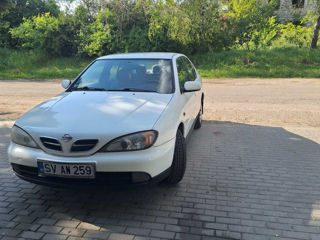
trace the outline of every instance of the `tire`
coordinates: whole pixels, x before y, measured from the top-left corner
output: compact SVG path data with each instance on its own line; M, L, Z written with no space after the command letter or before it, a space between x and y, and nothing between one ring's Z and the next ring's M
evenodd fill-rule
M200 129L202 125L202 106L201 108L197 118L195 125L194 124L194 129Z
M176 184L181 181L184 175L186 167L186 160L187 162L186 155L186 144L185 139L181 131L179 130L178 129L176 136L176 141L175 145L173 161L171 167L171 171L168 177L165 181L166 183L171 184Z

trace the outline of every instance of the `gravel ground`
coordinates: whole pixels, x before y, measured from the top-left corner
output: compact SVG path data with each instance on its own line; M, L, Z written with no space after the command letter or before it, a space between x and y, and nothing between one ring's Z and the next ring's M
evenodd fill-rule
M205 111L204 120L224 121L254 125L271 126L280 126L310 138L316 141L320 141L320 133L315 132L311 129L320 127L320 83L319 79L204 79L205 101ZM0 124L13 124L10 120L14 120L33 107L43 101L58 94L63 91L59 80L43 81L9 81L0 81Z
M320 83L319 79L229 79L227 80L206 80L204 85L206 94L206 107L207 113L205 117L210 120L227 121L259 125L278 126L299 126L320 127Z

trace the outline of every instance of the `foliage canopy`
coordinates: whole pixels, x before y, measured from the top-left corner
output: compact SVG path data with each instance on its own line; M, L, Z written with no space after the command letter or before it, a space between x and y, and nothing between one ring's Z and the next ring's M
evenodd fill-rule
M255 49L273 46L284 46L307 47L312 36L312 28L304 22L281 24L278 20L275 12L279 4L279 0L272 0L262 5L260 0L110 0L80 0L81 4L72 11L61 11L54 0L6 0L0 3L0 47L5 47L41 50L52 56L95 56L119 52L148 51L172 51L193 54L229 49Z

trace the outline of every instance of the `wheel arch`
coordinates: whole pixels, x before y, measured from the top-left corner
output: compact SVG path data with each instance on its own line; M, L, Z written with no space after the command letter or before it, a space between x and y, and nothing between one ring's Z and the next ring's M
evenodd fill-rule
M178 131L179 129L182 133L184 137L184 124L181 122L178 127Z

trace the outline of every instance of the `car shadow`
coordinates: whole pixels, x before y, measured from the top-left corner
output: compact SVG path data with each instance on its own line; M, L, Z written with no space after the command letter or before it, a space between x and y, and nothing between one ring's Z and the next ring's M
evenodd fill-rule
M320 234L320 180L319 176L320 164L320 149L318 143L288 131L280 127L258 126L230 122L204 121L201 129L194 131L187 145L188 164L185 176L182 182L175 186L163 184L142 187L114 189L59 189L35 185L21 180L13 175L7 160L6 151L9 141L9 128L0 128L0 199L5 202L9 202L7 215L14 216L8 222L20 221L18 216L29 216L32 225L41 224L42 219L54 219L53 224L64 227L62 221L74 221L76 227L88 230L85 234L92 233L89 230L98 230L107 234L114 233L170 239L174 238L189 239L200 237L211 239L218 237L237 239L254 239L258 236L297 238L304 233L311 237ZM33 231L41 231L40 227Z

